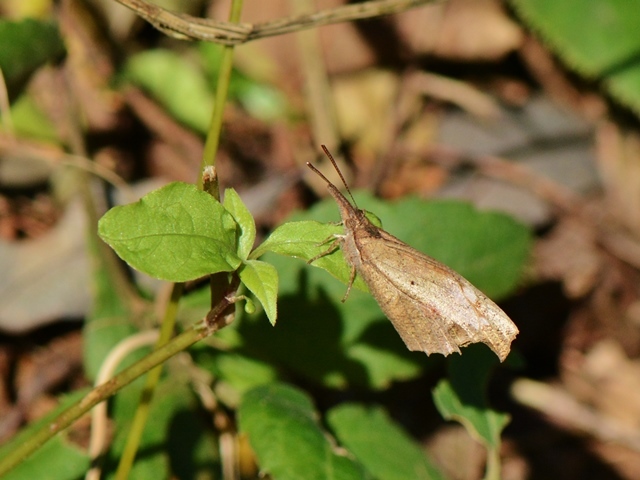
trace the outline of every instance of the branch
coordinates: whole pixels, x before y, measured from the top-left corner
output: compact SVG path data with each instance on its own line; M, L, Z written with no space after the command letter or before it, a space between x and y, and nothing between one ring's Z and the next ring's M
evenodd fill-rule
M231 46L262 38L298 31L330 24L353 21L398 13L428 3L435 3L436 0L373 0L361 3L342 6L309 14L293 16L256 24L227 22L201 18L170 11L143 0L115 0L123 5L131 9L159 30L172 37L185 40L201 40Z

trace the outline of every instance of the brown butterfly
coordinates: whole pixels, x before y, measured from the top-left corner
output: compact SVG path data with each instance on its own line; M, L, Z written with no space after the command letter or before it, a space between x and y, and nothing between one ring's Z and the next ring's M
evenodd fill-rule
M364 211L353 206L338 189L319 171L307 161L307 166L325 181L329 192L338 204L345 231L328 250L310 260L309 264L341 247L346 261L351 267L351 276L345 296L346 300L357 273L361 276L383 311L390 320L408 348L413 351L423 351L427 354L440 353L446 356L472 343L482 342L489 346L503 362L510 351L510 345L518 333L518 329L508 316L491 300L460 275L447 266L416 250L372 223L366 216ZM322 145L323 149L341 178L351 196L348 187L330 152Z

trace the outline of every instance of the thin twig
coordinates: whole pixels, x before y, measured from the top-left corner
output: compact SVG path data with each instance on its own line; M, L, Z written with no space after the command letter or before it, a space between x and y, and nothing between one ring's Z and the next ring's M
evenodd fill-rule
M31 158L51 165L54 167L63 165L77 168L90 173L108 182L122 192L126 199L131 202L135 201L137 197L129 185L117 174L112 170L101 164L93 161L84 156L65 153L61 148L52 145L16 138L0 133L0 156L20 159L25 158Z
M323 59L319 36L319 31L300 31L296 35L299 48L299 56L305 81L305 97L309 112L309 116L314 138L328 145L330 151L337 151L339 144L339 137L335 110L331 93L331 87ZM313 4L312 0L290 0L290 4L294 12L298 13L303 11L312 9Z
M228 22L201 18L170 11L143 0L115 0L131 9L158 29L170 36L185 40L201 40L231 46L262 38L313 28L325 25L377 17L401 12L422 5L435 2L437 0L376 0L355 4L346 5L309 14L298 15L256 24Z

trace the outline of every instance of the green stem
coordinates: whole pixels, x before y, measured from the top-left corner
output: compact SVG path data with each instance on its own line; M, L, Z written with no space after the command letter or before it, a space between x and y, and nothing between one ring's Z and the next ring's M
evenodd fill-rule
M199 178L199 187L202 188L203 184L202 173L207 166L214 166L217 152L220 140L224 107L226 103L233 65L234 47L224 45L217 85L211 121L208 135L205 143ZM243 0L233 0L229 21L236 23L240 21L240 16Z
M116 472L115 479L120 480L127 479L135 458L149 413L152 399L162 371L162 365L159 365L148 372L140 402L136 410L128 436L127 441ZM178 283L173 285L171 296L164 315L159 338L156 344L156 350L167 344L172 337L175 325L179 301L182 295L184 288L184 283Z
M97 404L105 400L143 374L212 333L216 329L203 327L199 325L192 328L174 338L168 343L117 375L105 383L93 389L82 399L63 412L52 421L45 424L16 448L5 456L0 462L0 477L20 463L47 441L70 425Z
M501 468L499 452L498 448L496 446L492 446L487 448L487 460L485 476L485 480L499 480L501 477Z

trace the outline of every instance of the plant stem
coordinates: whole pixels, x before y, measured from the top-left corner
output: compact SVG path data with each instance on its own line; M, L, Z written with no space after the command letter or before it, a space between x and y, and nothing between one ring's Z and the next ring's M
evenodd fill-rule
M199 187L202 188L203 184L202 173L207 166L214 166L220 138L224 108L226 103L233 65L234 47L230 46L224 46L223 51L216 89L213 111L208 134L204 149L199 179ZM229 21L233 23L239 23L243 0L233 0Z
M110 380L93 389L82 399L63 412L51 422L45 424L16 448L5 456L0 462L0 477L25 459L47 441L70 425L97 404L105 400L146 372L214 332L216 328L204 327L199 324L173 339L168 343L117 375Z
M485 476L485 480L499 480L501 477L501 468L499 452L497 446L491 446L487 448L487 460Z
M140 442L149 413L152 399L162 371L162 365L159 365L148 372L144 388L141 395L141 399L135 413L124 450L119 462L115 477L118 480L127 478L133 464ZM177 283L173 285L171 296L165 312L161 327L160 336L156 344L156 350L167 344L170 340L174 330L179 301L182 295L184 288L184 283Z

